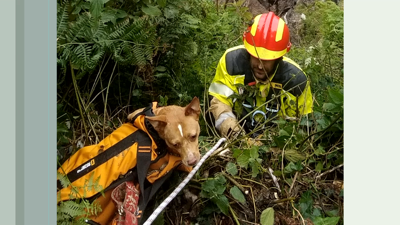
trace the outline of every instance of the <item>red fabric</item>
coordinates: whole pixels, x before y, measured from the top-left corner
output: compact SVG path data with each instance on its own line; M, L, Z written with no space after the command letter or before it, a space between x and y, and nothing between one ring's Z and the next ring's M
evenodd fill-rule
M116 204L118 211L117 210L118 215L114 218L112 224L119 225L137 225L138 223L137 219L135 214L136 214L139 196L139 191L131 181L128 181L121 184L115 188L112 192L111 197Z

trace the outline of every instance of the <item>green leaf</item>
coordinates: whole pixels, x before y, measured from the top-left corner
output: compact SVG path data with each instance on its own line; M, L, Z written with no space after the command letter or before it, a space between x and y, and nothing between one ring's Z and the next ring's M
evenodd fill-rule
M290 136L290 134L286 131L282 129L279 131L279 136Z
M115 25L116 24L116 20L121 18L125 18L128 14L124 11L123 10L115 9L106 8L101 15L101 19L103 23L106 23L110 21Z
M328 118L324 117L322 118L324 119L320 119L316 120L319 125L321 125L322 129L323 129L329 126L330 124L330 120Z
M282 136L276 137L275 135L274 139L275 143L280 149L285 148L283 147L287 144L288 140L289 137L287 136Z
M243 152L241 149L235 148L232 150L233 152L232 156L237 159L239 155L240 156Z
M280 120L273 120L272 122L279 125L283 125L287 123L287 121L281 118L278 119Z
M321 210L317 208L314 208L312 214L312 218L318 217L322 216Z
M285 159L289 160L288 161L296 163L297 162L305 160L306 157L304 155L293 149L290 149L286 150L284 155Z
M250 158L255 159L257 159L259 157L258 148L257 146L253 146L250 150Z
M257 163L253 162L251 165L252 171L252 176L253 178L257 176L259 173L259 168Z
M328 92L330 98L335 104L339 104L337 105L343 104L343 92L342 94L339 90L329 89Z
M136 89L132 91L132 96L140 97L142 93L141 94L141 90L137 89Z
M251 151L246 150L248 151L243 151L243 154L238 157L237 160L238 165L243 168L247 169L250 157L249 152Z
M236 186L235 186L230 189L230 193L232 196L233 197L241 203L244 204L246 201L244 196L240 189Z
M161 78L163 77L170 78L170 75L167 73L158 73L154 75L154 77Z
M337 111L337 109L340 109L340 105L337 105L333 103L324 103L323 106L323 110L326 111L332 111L330 112L334 111Z
M313 221L314 225L336 225L339 221L340 217L325 217L327 218L316 217Z
M235 164L231 162L228 162L226 166L226 171L233 176L237 175L238 171Z
M320 160L316 166L315 171L320 172L321 172L323 168L323 164Z
M224 214L228 216L229 214L229 202L225 195L219 195L211 199L218 207Z
M96 18L100 17L100 15L104 5L104 1L102 0L89 0L90 2L90 10L89 10L91 14L94 18Z
M272 173L277 177L281 177L282 176L282 172L280 170L276 170Z
M260 219L260 221L261 225L273 225L274 223L274 209L271 207L270 207L266 209L262 212Z
M299 210L302 215L306 218L310 218L311 216L313 205L313 200L311 196L311 191L309 190L305 192L301 195L301 197L299 201Z
M265 145L261 146L259 148L260 151L267 153L270 151L270 147Z
M318 156L325 153L325 150L324 149L320 144L316 150L315 149L315 154Z
M168 6L170 7L165 8L164 12L164 16L168 19L172 19L179 15L179 10L175 8Z
M186 17L186 21L190 24L196 24L200 23L200 20L188 14L186 14L185 17Z
M334 210L326 211L326 214L331 217L334 217L339 215L339 210L337 209L332 209Z
M300 125L305 126L312 126L313 125L313 121L309 120L305 117L302 117L300 124Z
M162 7L162 8L166 6L167 2L167 0L157 0L157 4L161 7Z
M155 71L164 72L168 69L166 67L162 66L157 66L155 69L157 70Z
M338 152L334 152L330 153L327 155L327 159L331 159L335 157L338 157Z
M68 133L69 131L69 129L68 129L66 124L57 124L57 133Z
M142 6L142 11L146 14L152 16L158 16L162 15L162 13L160 9L155 6L149 5L146 7L147 6Z
M292 162L290 162L284 169L284 173L290 174L291 173L295 171L299 171L303 169L303 165L302 167L301 162L296 163L296 164Z
M200 192L201 197L210 198L212 198L216 196L216 195L220 195L223 194L226 188L226 180L224 176L218 175L220 176L216 176L214 179L210 179L206 181L202 184L202 189L201 194Z

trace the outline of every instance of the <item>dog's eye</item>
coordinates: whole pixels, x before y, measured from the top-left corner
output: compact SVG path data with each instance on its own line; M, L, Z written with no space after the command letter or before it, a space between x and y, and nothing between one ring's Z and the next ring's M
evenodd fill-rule
M189 138L191 138L191 140L195 140L197 136L198 135L193 135Z
M178 143L172 144L174 146L172 147L178 148L180 144Z

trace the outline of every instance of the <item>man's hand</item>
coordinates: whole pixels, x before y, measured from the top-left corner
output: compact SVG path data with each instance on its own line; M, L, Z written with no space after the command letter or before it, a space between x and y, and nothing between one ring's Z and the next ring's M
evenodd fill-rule
M240 127L236 119L231 117L229 117L225 119L220 126L220 129L221 135L227 138L236 137L239 135Z
M235 115L234 115L232 111L232 107L221 102L221 101L214 97L211 101L209 110L213 115L215 119L215 126L216 128L223 137L230 138L235 138L240 134L241 128L239 125Z

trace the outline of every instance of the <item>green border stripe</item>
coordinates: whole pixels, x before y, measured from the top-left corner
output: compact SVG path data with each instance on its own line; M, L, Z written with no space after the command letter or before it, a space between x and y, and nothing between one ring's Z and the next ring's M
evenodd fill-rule
M25 92L24 87L24 64L25 60L24 53L24 45L25 47L24 38L24 21L25 17L24 12L24 0L17 0L16 3L16 47L15 45L16 53L16 119L15 123L16 127L16 135L18 138L16 142L16 197L15 195L16 208L15 209L18 214L15 219L17 225L21 225L25 224L24 211L24 167L25 169L24 160L24 140L25 142L24 133L24 96Z
M4 10L0 14L0 21L3 33L8 35L2 35L0 45L1 51L0 51L1 73L1 86L0 91L1 113L1 117L3 122L2 127L0 130L0 138L2 145L2 161L0 164L0 172L2 181L2 185L0 185L0 191L3 197L2 202L1 213L0 213L2 220L1 224L15 224L16 213L15 206L16 186L15 155L16 141L15 124L16 118L15 114L16 110L15 99L16 95L15 84L15 75L16 63L15 50L16 42L15 38L16 34L15 25L16 20L15 9L15 1L4 1L1 6Z

